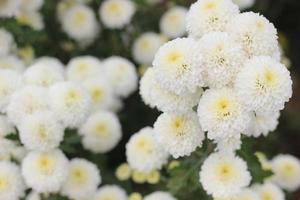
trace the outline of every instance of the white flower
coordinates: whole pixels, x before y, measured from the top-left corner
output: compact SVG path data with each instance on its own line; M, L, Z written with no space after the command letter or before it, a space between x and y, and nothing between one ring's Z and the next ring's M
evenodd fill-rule
M45 24L44 26L43 16L39 12L35 11L21 11L20 13L19 11L16 17L17 21L22 24L25 25L29 26L35 30L39 31L43 29L44 29Z
M49 108L49 105L48 90L43 87L37 86L26 86L19 90L13 94L7 108L7 115L10 121L17 125L29 114L32 114L37 111L45 110Z
M42 200L42 198L40 194L34 191L32 191L27 195L26 200Z
M33 151L27 154L27 156L23 159L22 166L22 174L24 178L27 185L37 192L44 193L58 192L61 187L63 183L66 179L68 174L69 163L65 155L59 150L55 150L50 152L37 152Z
M232 198L231 200L261 200L258 194L254 189L247 188L245 189L244 189Z
M203 130L208 132L208 138L213 139L222 139L230 137L239 137L241 133L247 129L250 123L251 119L251 113L245 111L245 108L234 90L229 88L224 88L220 89L210 89L205 91L199 103L198 108L198 114L201 126L202 126Z
M169 90L177 94L183 94L187 92L195 92L197 88L203 86L202 72L203 70L201 66L202 64L201 57L194 39L190 38L178 38L165 44L161 47L159 49L155 56L153 63L155 77L158 83L160 83L164 88Z
M255 4L255 0L233 0L233 3L237 4L239 7L239 8L243 10L251 7Z
M272 112L284 109L284 103L288 101L292 94L292 81L289 72L284 65L278 62L270 57L258 56L260 57L255 57L246 62L244 67L239 73L236 80L235 85L238 94L246 105L247 109L261 112Z
M158 191L151 193L144 197L144 200L175 200L177 199L170 194L170 193L162 191Z
M160 144L158 144L154 137L156 133L154 132L153 128L149 127L145 127L133 135L132 135L130 139L126 145L126 155L128 163L132 168L138 171L143 172L150 172L157 169L161 169L163 165L167 163L168 154L163 148Z
M227 33L221 32L211 32L213 33L206 34L201 38L199 43L198 43L200 50L199 54L202 54L204 72L203 72L206 83L209 87L222 87L232 83L235 79L237 74L242 67L246 59L246 56L243 51L240 45L234 41Z
M89 7L83 4L76 4L70 8L66 10L66 12L62 17L62 28L68 35L74 39L79 41L85 39L92 39L96 37L100 29L94 13L92 9Z
M282 188L292 192L292 191L296 191L300 186L300 163L299 159L291 155L281 155L283 154L276 156L271 162L272 170L274 173L274 177L273 175L272 179L276 184Z
M38 64L42 65L46 65L52 68L55 68L55 70L60 71L63 75L65 70L64 67L65 69L65 67L63 63L58 59L54 57L42 56L44 57L40 57L35 60L34 64L40 63Z
M20 0L1 0L0 5L0 17L11 17L15 15L18 11L20 3ZM1 35L0 37L1 39Z
M77 81L83 81L96 76L104 72L102 67L103 67L101 62L98 58L91 56L77 56L79 57L72 58L67 65L66 72L67 78L68 80Z
M183 36L185 34L186 30L185 31L186 25L186 20L185 20L187 12L188 11L187 8L180 6L175 6L171 8L164 13L160 20L160 29L162 33L171 38L175 38Z
M43 5L44 1L45 0L21 0L21 4L20 7L22 10L31 11L36 11L40 10Z
M23 181L19 167L15 164L7 161L0 161L0 199L3 200L17 200L24 196L25 189L25 185Z
M128 198L125 190L119 186L115 185L105 185L101 187L100 187L94 196L93 200L105 200L109 199L118 200L128 200Z
M3 138L8 135L12 133L15 133L15 129L12 123L8 121L7 117L4 115L0 115L0 138Z
M105 111L100 111L91 115L81 127L80 126L79 132L83 137L82 143L85 148L95 153L105 153L113 149L117 145L120 140L122 136L121 126L119 121L117 117L114 113Z
M191 37L199 38L203 36L203 34L214 31L224 31L227 24L230 20L236 16L239 12L238 6L234 5L231 0L199 0L191 6L188 12L186 20L187 26L187 31Z
M12 47L14 47L15 43L14 44L14 39L11 33L6 30L7 29L1 28L0 29L0 56L5 56L12 52ZM4 0L5 2L8 1L12 1L10 0ZM1 5L0 3L0 7L1 9Z
M268 56L272 56L279 59L279 51L277 39L277 32L273 24L269 22L266 18L256 13L251 12L247 12L238 15L231 20L228 24L226 30L234 39L241 44L248 57L263 55Z
M155 54L161 45L165 42L162 37L162 36L156 33L152 32L147 32L140 35L140 36L136 38L133 44L132 51L133 56L134 60L140 64L144 64L149 65L151 64L154 58Z
M0 69L9 69L16 70L18 72L23 72L25 68L25 66L22 60L17 57L14 55L8 55L6 56L1 56L0 59Z
M192 152L196 150L197 147L201 146L204 138L205 137L198 120L196 113L191 112L184 114L172 114L164 113L159 116L154 125L154 129L156 133L155 136L159 144L165 148L167 152L168 152L175 158L185 156L189 156Z
M56 119L54 114L50 111L42 111L40 112L35 112L34 114L26 116L22 121L18 127L20 137L21 141L27 149L33 150L46 151L51 150L59 146L60 143L63 139L64 133L64 129L60 123Z
M248 171L246 162L241 159L233 154L213 153L205 160L201 168L200 174L200 181L205 191L210 195L216 198L225 198L230 197L237 194L245 187L249 185L251 178L249 171Z
M255 185L254 188L258 193L261 200L285 200L284 193L280 188L275 185L271 183L265 183L262 185Z
M96 191L99 184L100 184L101 180L100 172L95 164L87 160L79 158L75 158L70 161L70 166L69 173L68 177L66 181L63 185L61 193L67 196L72 199L84 199L85 197L93 195Z
M125 25L129 24L135 12L135 7L134 3L130 0L104 0L99 9L99 12L100 18L102 22L107 28L116 29L123 28Z
M163 88L156 82L153 71L153 68L149 68L145 73L140 82L140 94L144 102L151 107L156 107L160 110L164 112L169 112L184 113L192 110L192 108L198 104L200 97L202 93L202 89L197 90L197 92L193 93L189 93L182 95L178 95L175 93L170 91Z
M230 153L231 153L241 148L241 146L242 142L240 137L228 137L230 138L225 138L215 139L215 143L217 143L217 145L216 150L221 152Z
M137 87L138 78L136 70L134 65L128 60L124 58L117 56L113 56L104 60L103 65L104 63L105 74L108 80L112 86L115 93L117 95L121 97L128 97Z

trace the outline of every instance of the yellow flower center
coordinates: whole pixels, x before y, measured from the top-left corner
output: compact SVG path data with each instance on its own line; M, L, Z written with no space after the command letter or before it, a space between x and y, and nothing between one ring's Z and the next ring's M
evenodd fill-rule
M38 167L43 174L51 174L53 170L54 165L54 161L46 155L42 155L39 159L37 165L38 163Z
M225 163L219 163L221 164L217 167L216 171L217 169L217 175L220 181L224 182L228 182L228 181L232 180L232 179L235 175L234 170L231 164L229 163L223 162Z
M140 137L136 144L137 150L143 153L151 153L153 149L152 146L153 148L151 141L150 143L149 139L142 137L141 139Z
M9 185L9 181L7 177L8 176L2 175L0 175L0 195L1 193L1 192L6 190Z
M105 124L101 122L99 123L95 126L95 131L98 136L103 137L107 137L109 135L109 131L107 130L109 130L106 124Z
M181 117L176 117L178 118L175 118L171 124L171 126L173 130L177 137L178 136L183 136L185 133L185 119Z
M295 167L290 163L286 163L282 166L281 167L281 173L282 173L284 177L293 177L295 174Z
M86 180L86 173L80 168L74 168L73 170L72 168L71 176L72 180L78 184L84 184Z
M148 50L149 49L151 45L149 41L145 39L143 40L141 40L140 43L140 48L144 50Z
M86 14L84 12L80 11L79 10L76 14L75 12L74 19L74 25L76 26L80 26L84 25L85 21L86 23L87 18Z
M232 107L233 107L232 103L229 99L225 98L222 98L220 99L216 102L215 107L217 118L222 119L229 117L232 115Z
M264 192L262 195L262 200L273 200L273 195L268 192Z
M94 102L100 102L103 98L105 93L104 92L101 88L94 88L91 93L92 98Z
M116 2L112 2L108 7L108 11L112 14L116 15L117 14L121 11L121 6Z
M205 10L209 11L210 9L210 11L216 8L217 6L216 2L212 1L208 2L204 5L204 10Z
M65 103L66 101L66 106L68 107L72 107L76 105L79 100L81 100L81 96L78 91L74 90L76 89L73 89L69 90L69 91L66 96Z

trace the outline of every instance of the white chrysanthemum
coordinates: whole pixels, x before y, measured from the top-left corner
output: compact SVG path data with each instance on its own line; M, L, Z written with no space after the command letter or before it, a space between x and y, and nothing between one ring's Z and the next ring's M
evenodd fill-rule
M277 32L273 24L269 22L266 18L256 13L251 12L247 12L238 15L231 20L228 24L226 30L235 40L241 44L248 57L263 55L268 56L272 56L279 60L280 56L277 39Z
M25 66L22 60L17 57L14 55L6 55L8 56L4 56L0 57L0 69L9 69L16 70L18 72L23 72L25 68Z
M188 12L187 8L180 6L175 6L166 11L163 15L160 20L160 29L162 33L171 38L175 38L180 37L184 35L186 31L186 20L185 20L187 12Z
M155 192L154 192L144 197L144 200L175 200L177 199L170 194L170 193L162 191L157 191Z
M203 36L198 44L200 49L200 54L202 55L204 72L203 73L205 80L206 84L210 87L222 87L232 83L235 79L237 74L242 67L246 59L246 56L243 51L240 45L232 40L232 39L227 33L221 32L213 32Z
M119 186L115 185L105 185L101 187L100 187L94 196L93 200L108 200L106 199L115 200L128 200L128 198L125 190Z
M274 172L274 176L272 178L273 181L282 188L287 190L289 191L293 191L297 190L300 186L300 163L299 159L291 155L278 155L271 161L272 171Z
M228 138L224 138L216 139L215 142L217 145L216 150L221 152L230 153L231 153L241 148L241 146L242 142L240 137L230 137Z
M198 49L194 39L190 38L178 38L165 44L160 48L156 54L153 62L155 78L163 87L177 94L182 94L188 92L195 92L198 87L203 87L203 81L202 74L203 68L201 67L202 61L200 54L198 53Z
M275 185L271 183L265 183L262 185L255 185L254 188L258 193L261 200L285 200L284 193L280 188Z
M8 121L7 117L4 115L0 115L0 138L3 138L8 135L12 133L15 133L15 129L12 123Z
M198 104L200 97L202 93L202 89L197 90L197 92L193 93L189 93L182 95L178 95L175 93L170 91L163 88L156 82L153 71L153 68L149 68L145 73L140 82L140 94L144 102L151 107L156 107L160 110L164 112L169 112L184 113L192 110L192 108Z
M34 114L26 116L22 121L18 127L20 137L21 141L27 149L33 150L46 151L51 150L59 146L60 142L63 140L64 130L62 126L57 120L52 112L48 111L43 111L39 112L35 112Z
M235 87L238 94L246 105L248 109L260 112L272 112L284 109L284 104L289 100L292 94L292 81L289 72L284 65L278 62L270 57L258 56L260 57L255 57L246 62L244 67L237 76L237 79L235 83Z
M60 120L63 124L63 125L67 127L74 128L79 127L86 119L90 111L91 105L91 98L87 90L80 85L74 82L64 81L66 82L61 82L57 83L50 87L50 106L59 121Z
M233 0L233 3L237 4L241 10L247 9L251 7L255 4L255 0Z
M167 163L168 154L163 148L160 144L158 144L154 137L156 133L154 132L153 128L149 127L143 128L132 136L126 145L126 155L128 163L132 168L138 171L143 172L149 172L157 169L161 169L163 165Z
M15 124L16 125L20 123L24 118L27 115L32 114L37 111L45 110L49 108L49 105L48 90L43 87L37 86L26 86L19 90L13 94L7 108L7 113L9 120Z
M168 152L175 158L184 156L188 156L198 147L202 145L202 142L205 136L198 121L197 115L193 112L183 114L172 114L164 113L159 116L154 125L154 129L156 133L155 136L159 144L165 148L167 152Z
M20 7L22 10L31 11L36 11L40 10L43 5L44 1L45 0L21 0L21 4Z
M15 45L13 36L12 35L12 34L5 29L4 28L0 28L0 56L5 56L11 53L12 49L14 46ZM10 0L3 0L6 1L12 1ZM1 7L1 2L0 4L0 9Z
M235 196L228 199L230 200L261 200L258 194L254 189L253 189L248 188L244 189L236 195L233 195Z
M67 77L68 80L77 81L83 81L96 76L99 74L103 73L102 68L103 67L101 62L98 58L91 56L77 56L79 57L72 58L67 65L66 73Z
M191 5L189 12L188 10L186 21L187 25L187 30L190 36L196 38L200 38L206 33L214 31L224 31L227 24L232 18L236 17L239 12L238 6L234 5L231 0L199 0L195 3Z
M43 29L44 29L45 23L44 25L43 17L40 12L36 11L21 11L20 13L19 11L16 17L17 20L20 24L29 26L35 30L39 31Z
M120 140L122 136L121 126L117 116L113 113L105 111L101 111L91 115L81 127L79 130L79 134L83 135L82 143L85 148L95 153L105 153L113 149L117 145Z
M26 200L42 200L42 198L40 194L34 191L32 191L27 195Z
M96 37L99 31L99 26L94 13L92 9L89 7L83 4L75 4L75 5L71 7L72 8L66 10L66 12L63 16L62 21L62 29L71 37L76 40L88 39L92 39Z
M106 59L105 58L104 64L105 74L108 80L111 84L115 93L119 96L123 97L127 97L128 96L135 90L136 90L138 83L138 78L136 70L134 65L128 60L124 58L117 56L113 56Z
M64 195L72 199L84 199L85 197L93 195L96 192L97 188L101 181L100 172L95 164L88 161L88 160L78 158L76 158L72 160L71 159L70 164L69 174L66 181L63 185L61 192Z
M241 102L235 91L229 88L223 88L221 89L210 89L205 91L199 103L198 108L198 114L201 126L202 126L203 130L208 132L208 138L213 139L219 139L231 137L239 137L240 134L247 129L250 123L251 119L251 112L246 112L244 106Z
M19 167L15 164L7 161L0 161L0 199L3 200L17 200L24 196L25 186Z
M45 193L58 192L67 177L69 169L69 163L65 155L59 150L55 150L50 152L35 152L33 151L27 154L27 156L23 159L22 166L22 174L25 180L26 184L34 190L41 193Z
M0 3L0 17L11 17L15 15L18 11L19 10L20 0L1 0ZM1 35L0 37L1 39Z
M241 159L233 154L214 153L209 156L202 165L200 173L200 181L202 185L206 192L214 197L219 198L223 198L230 197L239 193L244 187L248 186L251 180L251 176L247 168L246 162Z
M159 48L164 42L164 41L159 34L152 32L146 32L141 35L134 41L132 49L132 53L135 61L139 63L140 64L150 65L152 62L154 58L155 54Z
M104 0L99 9L99 12L100 18L103 24L108 28L113 28L111 29L118 28L122 28L126 25L130 23L131 19L135 12L135 6L133 1L129 0Z
M55 68L55 70L60 71L63 75L65 70L64 67L65 69L65 67L63 63L58 59L54 57L44 56L42 57L40 57L35 60L34 64L38 64L37 63L42 65L46 65L52 68Z

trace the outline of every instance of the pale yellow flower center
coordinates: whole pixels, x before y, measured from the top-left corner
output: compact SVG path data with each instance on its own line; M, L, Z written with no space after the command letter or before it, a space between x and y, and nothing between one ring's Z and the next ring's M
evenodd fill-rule
M111 2L108 7L108 10L110 13L115 15L121 12L121 6L116 2Z
M262 197L261 195L262 199L260 200L273 200L273 195L268 192L263 192Z
M225 163L220 163L216 170L217 175L220 181L225 182L231 181L234 176L235 178L235 172L233 167L230 163L224 162Z
M171 125L171 126L173 130L177 137L178 136L183 136L185 133L185 123L186 123L184 118L180 117L175 118L172 122Z
M39 170L44 174L51 174L53 171L54 165L54 161L46 155L41 155L37 162L37 163Z
M71 172L71 179L78 184L84 184L86 180L87 176L86 172L80 168L78 167L74 168L73 168Z
M94 102L101 102L101 101L103 98L105 94L105 93L102 88L96 87L98 88L93 88L91 92L91 95Z
M87 17L85 13L81 11L77 11L79 12L75 13L74 18L74 25L76 26L80 26L84 25L87 19Z
M215 109L216 115L218 119L222 119L230 117L233 113L232 114L233 108L233 104L229 99L224 97L225 98L220 98L215 104Z
M7 176L3 175L0 175L0 195L3 191L4 193L7 188L8 188L9 184L9 180L8 180Z

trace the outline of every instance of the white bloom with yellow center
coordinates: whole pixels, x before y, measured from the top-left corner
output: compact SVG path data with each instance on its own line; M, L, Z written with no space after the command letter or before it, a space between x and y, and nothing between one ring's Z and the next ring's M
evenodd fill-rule
M272 171L274 172L274 176L272 178L273 181L282 188L292 192L292 191L296 191L300 186L300 163L299 159L291 155L278 155L271 161Z
M72 38L79 41L85 39L94 39L97 35L100 29L95 15L93 10L89 7L83 4L76 4L70 8L66 10L66 13L61 17L63 17L61 21L62 25L62 29Z
M1 28L0 29L0 56L5 56L11 53L12 49L15 45L14 39L11 33L6 30L7 29ZM12 1L10 0L3 0L6 1ZM1 2L0 4L0 9L1 7ZM0 12L1 14L1 10Z
M188 11L186 20L187 22L187 30L190 36L196 38L200 38L206 33L214 31L224 31L227 24L232 18L236 17L239 12L239 8L230 0L199 0L191 6L189 11Z
M49 95L50 97L50 107L53 111L56 116L56 118L62 122L64 126L71 128L79 127L86 119L90 113L91 103L91 98L87 90L81 85L74 82L66 81L57 83L50 87Z
M44 0L21 0L21 2L20 9L28 11L36 11L40 10L44 3Z
M144 200L177 200L176 198L169 193L167 192L161 191L157 191L152 193L144 197Z
M280 188L275 185L271 183L265 183L262 185L254 185L254 189L258 192L260 199L261 200L285 200L284 193Z
M200 54L202 54L204 73L203 71L203 76L205 79L206 85L210 87L222 87L227 85L232 84L235 79L237 74L242 67L246 59L246 56L243 51L240 45L231 38L229 34L222 32L211 32L213 33L206 34L201 38L198 44L200 49Z
M241 10L247 9L251 7L255 4L255 0L233 0L233 3L237 4Z
M100 187L92 199L93 200L128 200L128 197L125 190L119 186L115 185L105 185L101 187Z
M133 16L135 12L135 6L133 1L129 0L104 0L99 9L99 12L100 18L105 27L113 29L119 29L130 23L131 19Z
M180 37L184 35L186 31L186 20L185 20L187 12L188 12L187 8L186 8L182 6L175 6L171 8L164 13L160 20L160 29L162 33L171 38L175 38Z
M63 139L64 133L64 129L60 123L56 119L54 114L50 111L41 111L39 112L35 112L34 114L26 116L22 121L18 127L20 137L21 141L27 149L32 150L46 151L51 150L59 146L60 143Z
M162 85L162 87L171 91L177 94L183 94L189 92L196 92L196 90L204 85L202 74L203 69L201 65L202 65L202 60L197 47L195 39L190 38L178 38L165 44L161 47L159 49L155 56L153 63L155 77L158 83Z
M242 47L249 58L253 56L261 56L259 55L271 56L279 60L280 56L277 39L277 32L273 24L269 22L266 18L256 13L251 12L247 12L238 15L231 20L228 24L226 30L234 39L236 41L242 45Z
M163 148L163 147L158 144L154 137L156 133L154 132L153 128L149 127L145 127L133 135L130 139L126 145L126 155L128 163L132 168L141 172L149 172L157 169L161 169L163 165L167 163L168 155L169 155Z
M20 11L22 12L18 12L16 18L17 22L23 25L26 25L34 29L35 30L39 31L43 29L44 29L45 23L44 25L43 17L40 12L36 11Z
M21 1L19 0L1 0L0 3L0 17L11 17L13 16L18 12Z
M201 168L200 174L200 181L203 187L207 194L211 195L215 198L224 198L231 197L238 194L243 188L249 185L251 180L251 176L247 168L246 162L241 159L233 154L227 153L226 154L222 153L213 153L205 160Z
M128 97L132 92L136 90L138 83L138 78L136 70L134 64L125 58L124 58L117 56L113 56L104 60L104 66L105 74L115 93L117 95L121 97Z
M5 115L0 115L0 138L3 138L8 135L12 133L16 133L14 132L16 131L13 125L7 118Z
M15 164L7 161L0 161L0 199L3 200L17 200L24 196L25 188L26 187L23 181L19 167Z
M191 112L184 114L172 114L164 113L159 116L154 125L154 129L156 133L155 136L159 144L169 153L175 158L186 156L189 156L192 152L196 150L197 147L201 146L204 138L205 137L198 120L197 116L195 112Z
M95 153L105 153L113 149L117 145L120 140L122 136L121 126L119 121L117 117L114 113L106 111L99 111L89 116L85 123L80 127L79 132L83 137L82 143L85 148Z
M23 159L22 166L22 174L24 178L27 185L37 192L44 193L50 193L59 191L63 183L66 179L68 175L69 167L69 163L65 155L59 150L54 150L49 152L37 152L33 151L28 153L26 157Z
M198 114L201 126L202 126L203 130L208 132L208 138L213 139L222 139L230 137L239 137L241 133L247 129L250 123L251 119L251 112L245 111L245 107L241 102L239 97L233 89L227 88L223 88L219 89L209 89L205 91L199 103L198 108Z
M258 57L254 57L245 63L244 67L239 73L235 82L235 86L237 93L241 98L245 104L248 109L260 112L273 112L284 109L284 104L289 100L292 94L292 82L291 77L289 72L284 65L278 62L270 57L260 56Z
M23 72L25 68L25 65L22 60L14 55L8 55L6 56L0 56L0 69L9 69L16 70L18 72Z
M95 164L87 160L79 158L75 158L70 161L70 165L69 174L67 179L63 185L61 192L64 195L72 199L84 199L85 197L93 195L96 191L99 184L100 184L101 180L100 172Z

